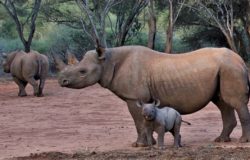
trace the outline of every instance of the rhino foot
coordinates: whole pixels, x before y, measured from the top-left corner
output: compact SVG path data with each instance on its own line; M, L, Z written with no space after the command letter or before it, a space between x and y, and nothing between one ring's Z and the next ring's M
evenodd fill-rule
M40 94L36 97L43 97L44 95L45 94Z
M158 149L163 150L167 149L166 148L166 146L159 146Z
M250 142L250 137L244 136L242 136L239 140L240 143L243 143Z
M41 92L40 94L38 93L34 93L34 96L39 97L43 97L44 96Z
M25 93L19 93L18 96L23 97L27 96L27 94Z
M132 147L147 147L149 145L142 143L134 142L133 144L132 142Z
M175 143L174 148L178 149L176 148L184 147L180 144L176 144Z
M150 146L146 143L137 142L133 142L132 145L132 147L147 147ZM156 141L153 137L153 145L157 144L156 143Z
M217 142L230 142L231 141L230 137L226 136L221 136L217 137L214 141Z

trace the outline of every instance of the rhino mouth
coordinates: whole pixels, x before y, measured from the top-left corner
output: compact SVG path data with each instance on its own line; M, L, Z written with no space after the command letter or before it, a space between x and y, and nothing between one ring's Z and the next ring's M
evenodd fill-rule
M154 119L154 117L150 115L146 115L144 116L145 120L149 121L153 121Z

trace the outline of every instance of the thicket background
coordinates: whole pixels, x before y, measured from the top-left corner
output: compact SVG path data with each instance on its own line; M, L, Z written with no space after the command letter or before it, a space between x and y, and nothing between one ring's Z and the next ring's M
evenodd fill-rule
M57 54L65 59L67 51L75 54L78 59L81 59L85 52L95 47L94 39L99 38L104 46L111 47L115 47L125 45L141 45L149 47L159 51L171 53L178 53L185 52L204 47L209 47L213 46L220 47L227 47L235 51L247 62L250 60L250 2L247 0L0 0L0 53L5 52L9 52L20 49L24 50L24 46L17 31L17 24L8 11L15 12L20 23L24 38L28 39L31 30L32 16L34 10L39 11L35 20L35 30L30 48L48 56L52 64L51 53ZM35 3L40 3L39 8L35 8Z

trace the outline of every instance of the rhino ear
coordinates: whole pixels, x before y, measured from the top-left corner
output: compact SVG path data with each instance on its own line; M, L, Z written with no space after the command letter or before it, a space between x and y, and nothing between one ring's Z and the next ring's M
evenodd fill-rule
M96 51L98 55L98 59L103 60L101 59L105 59L105 47L103 47L100 43L98 39L96 39L96 45L97 43L96 50Z
M136 103L137 107L142 108L142 101L141 100L137 100Z
M155 106L158 107L160 106L160 101L161 100L157 99L154 101Z
M64 69L66 66L66 64L60 59L58 55L52 54L52 56L54 60L56 67L56 69L60 71Z
M75 55L69 52L67 52L68 63L69 65L73 65L79 63L79 62L75 56Z

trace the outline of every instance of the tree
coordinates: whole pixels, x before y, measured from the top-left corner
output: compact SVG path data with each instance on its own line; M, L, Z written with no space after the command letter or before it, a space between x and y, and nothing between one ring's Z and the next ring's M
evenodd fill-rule
M231 0L213 0L209 1L201 0L197 0L194 4L194 9L197 10L198 15L203 19L209 24L215 27L219 28L226 38L228 43L230 47L233 51L237 52L237 48L234 39L234 14L233 1Z
M151 0L149 1L148 10L148 25L149 29L148 36L148 42L147 46L152 49L154 49L155 44L153 43L155 43L156 29L156 16L154 2L155 1Z
M126 0L128 1L124 1L118 5L112 11L112 13L116 15L115 29L113 31L113 36L115 39L115 46L120 46L124 45L126 41L129 37L129 31L135 30L133 31L138 31L138 28L140 28L140 25L138 25L137 20L138 17L143 10L148 4L149 0Z
M249 30L250 24L250 2L247 0L236 0L233 2L234 10L234 18L235 36L235 40L237 47L238 52L242 57L245 61L249 60L250 56L250 34Z
M92 42L96 42L96 39L100 40L100 43L105 47L107 46L106 37L106 33L105 28L106 30L106 25L105 21L108 14L111 8L116 5L120 3L123 0L108 0L102 1L94 0L90 2L87 0L76 0L77 3L80 9L82 10L86 17L84 18L82 14L81 18L82 28L83 28L85 33L94 41ZM87 20L88 18L88 22L87 24Z
M21 21L21 20L18 14L19 9L18 8L18 2L11 0L1 0L0 3L6 10L11 18L13 19L16 25L16 29L18 33L20 39L23 44L24 48L25 48L25 52L30 52L30 48L32 41L36 28L36 24L35 24L38 13L40 8L41 2L41 0L35 0L31 12L29 13L24 21ZM25 38L24 32L25 28L25 25L28 25L29 23L29 33L28 38ZM19 6L20 5L24 2L20 2L20 3ZM27 1L26 3L28 3Z
M104 0L100 1L96 0L57 0L57 6L52 1L47 0L43 8L42 7L42 12L45 16L48 22L55 22L59 24L64 24L75 29L82 29L83 31L91 41L95 43L98 38L102 45L107 47L106 36L106 20L111 8L117 5L124 0Z
M177 0L179 1L168 0L169 4L169 9L168 26L166 32L166 42L165 53L172 53L173 38L174 26L177 20L182 9L185 2L185 0Z
M242 1L246 3L243 4L246 4L242 6L245 7L246 7L246 13L245 11L246 15L245 13L246 19L245 17L246 21L246 25L248 33L249 35L250 33L250 1L246 0L244 0Z

